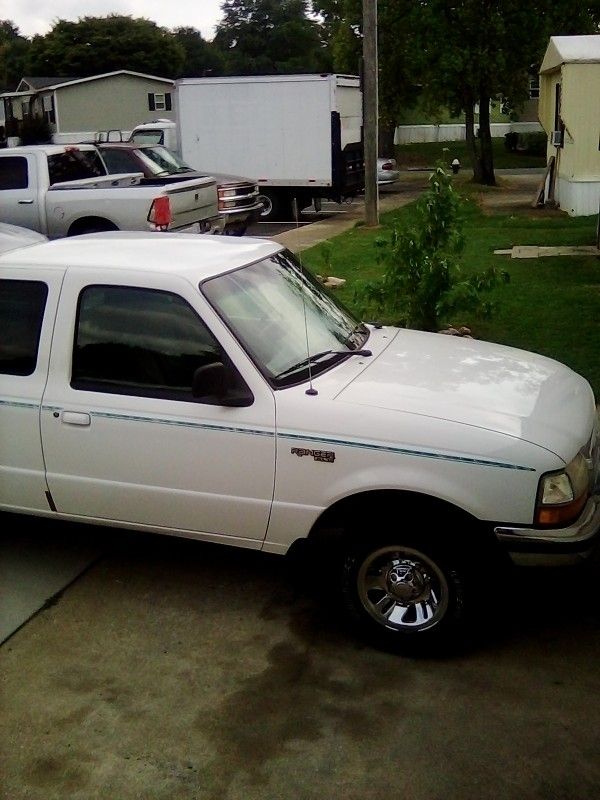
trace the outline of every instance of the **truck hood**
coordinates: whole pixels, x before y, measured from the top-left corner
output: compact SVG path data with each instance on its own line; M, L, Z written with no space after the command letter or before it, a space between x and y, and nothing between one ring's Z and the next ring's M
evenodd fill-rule
M215 173L208 170L195 170L188 172L174 173L163 178L178 179L184 178L189 179L207 177L213 177L219 187L231 185L242 185L246 184L252 186L256 183L245 177L220 173Z
M409 330L400 330L383 352L369 360L368 366L337 395L337 401L442 419L498 432L539 445L568 461L587 440L592 429L594 411L593 394L586 380L562 364L536 354L486 342Z

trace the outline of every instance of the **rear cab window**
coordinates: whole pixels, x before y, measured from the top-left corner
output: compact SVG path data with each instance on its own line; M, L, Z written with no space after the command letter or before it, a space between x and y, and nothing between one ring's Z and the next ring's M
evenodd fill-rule
M41 281L25 280L11 280L1 279L0 287L0 374L27 376L33 374L36 368L40 341L40 336L48 292L48 286Z
M28 178L28 170L27 159L23 156L6 156L0 158L0 190L15 190L28 188L29 183Z
M49 179L50 186L59 183L101 177L107 174L104 164L98 152L94 151L81 150L77 148L68 148L65 152L57 153L47 156Z
M134 155L125 150L119 149L102 148L102 156L110 174L117 174L137 172L143 171L141 166L137 164Z

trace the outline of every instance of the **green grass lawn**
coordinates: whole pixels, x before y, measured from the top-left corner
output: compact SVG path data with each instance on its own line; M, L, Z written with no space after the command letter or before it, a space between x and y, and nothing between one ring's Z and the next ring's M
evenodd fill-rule
M458 158L464 168L471 167L471 159L467 149L465 140L455 142L429 142L395 146L395 155L399 165L403 167L423 167L435 165L437 161L441 160L449 165L454 158ZM494 167L499 168L521 168L544 167L546 163L545 156L529 155L523 152L509 152L504 148L504 138L495 138L492 140L494 159Z
M565 216L485 215L470 201L465 210L466 247L463 256L463 271L467 273L497 265L510 273L511 282L495 289L492 295L497 304L497 313L490 319L463 318L447 320L455 326L468 325L477 337L541 353L566 363L589 380L600 400L600 259L593 257L555 257L519 260L493 254L495 249L508 249L515 245L591 245L595 243L596 218L570 218ZM376 231L358 227L333 239L331 272L324 264L322 245L302 252L302 261L318 274L330 274L347 279L347 284L335 294L356 312L368 318L353 295L359 282L379 276L383 268L376 261L375 238L389 235L390 226L409 217L412 205L382 216L380 229Z

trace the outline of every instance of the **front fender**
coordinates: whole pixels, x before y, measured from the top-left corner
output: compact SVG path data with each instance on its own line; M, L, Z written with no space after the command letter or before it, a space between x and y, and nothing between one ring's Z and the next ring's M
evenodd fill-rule
M267 549L284 550L295 540L308 535L314 524L325 510L349 497L382 491L408 492L443 501L479 520L528 524L532 522L540 471L527 443L515 441L510 448L511 458L495 456L491 453L482 456L456 452L446 452L364 442L342 442L313 437L299 437L293 442L287 442L282 435L278 446L277 475L272 513L265 543Z

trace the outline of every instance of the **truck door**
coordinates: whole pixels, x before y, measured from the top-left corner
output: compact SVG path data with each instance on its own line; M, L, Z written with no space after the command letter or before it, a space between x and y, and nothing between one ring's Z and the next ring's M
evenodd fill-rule
M70 273L63 289L55 337L54 355L42 411L42 432L48 484L58 512L94 520L109 520L210 539L236 537L238 544L257 547L265 536L273 495L275 460L275 409L273 393L247 362L240 372L233 368L237 380L251 388L251 403L243 407L221 406L212 396L193 398L192 383L196 369L226 360L228 355L198 311L203 302L198 290L183 280L153 274L128 280L111 273L106 281L82 269Z
M40 411L43 392L47 377L50 347L58 297L63 271L50 268L41 270L3 267L0 282L0 409L0 506L15 511L50 511L48 500L40 432Z
M0 197L1 221L44 232L41 227L37 183L38 178L35 157L31 154L6 155L0 153Z

